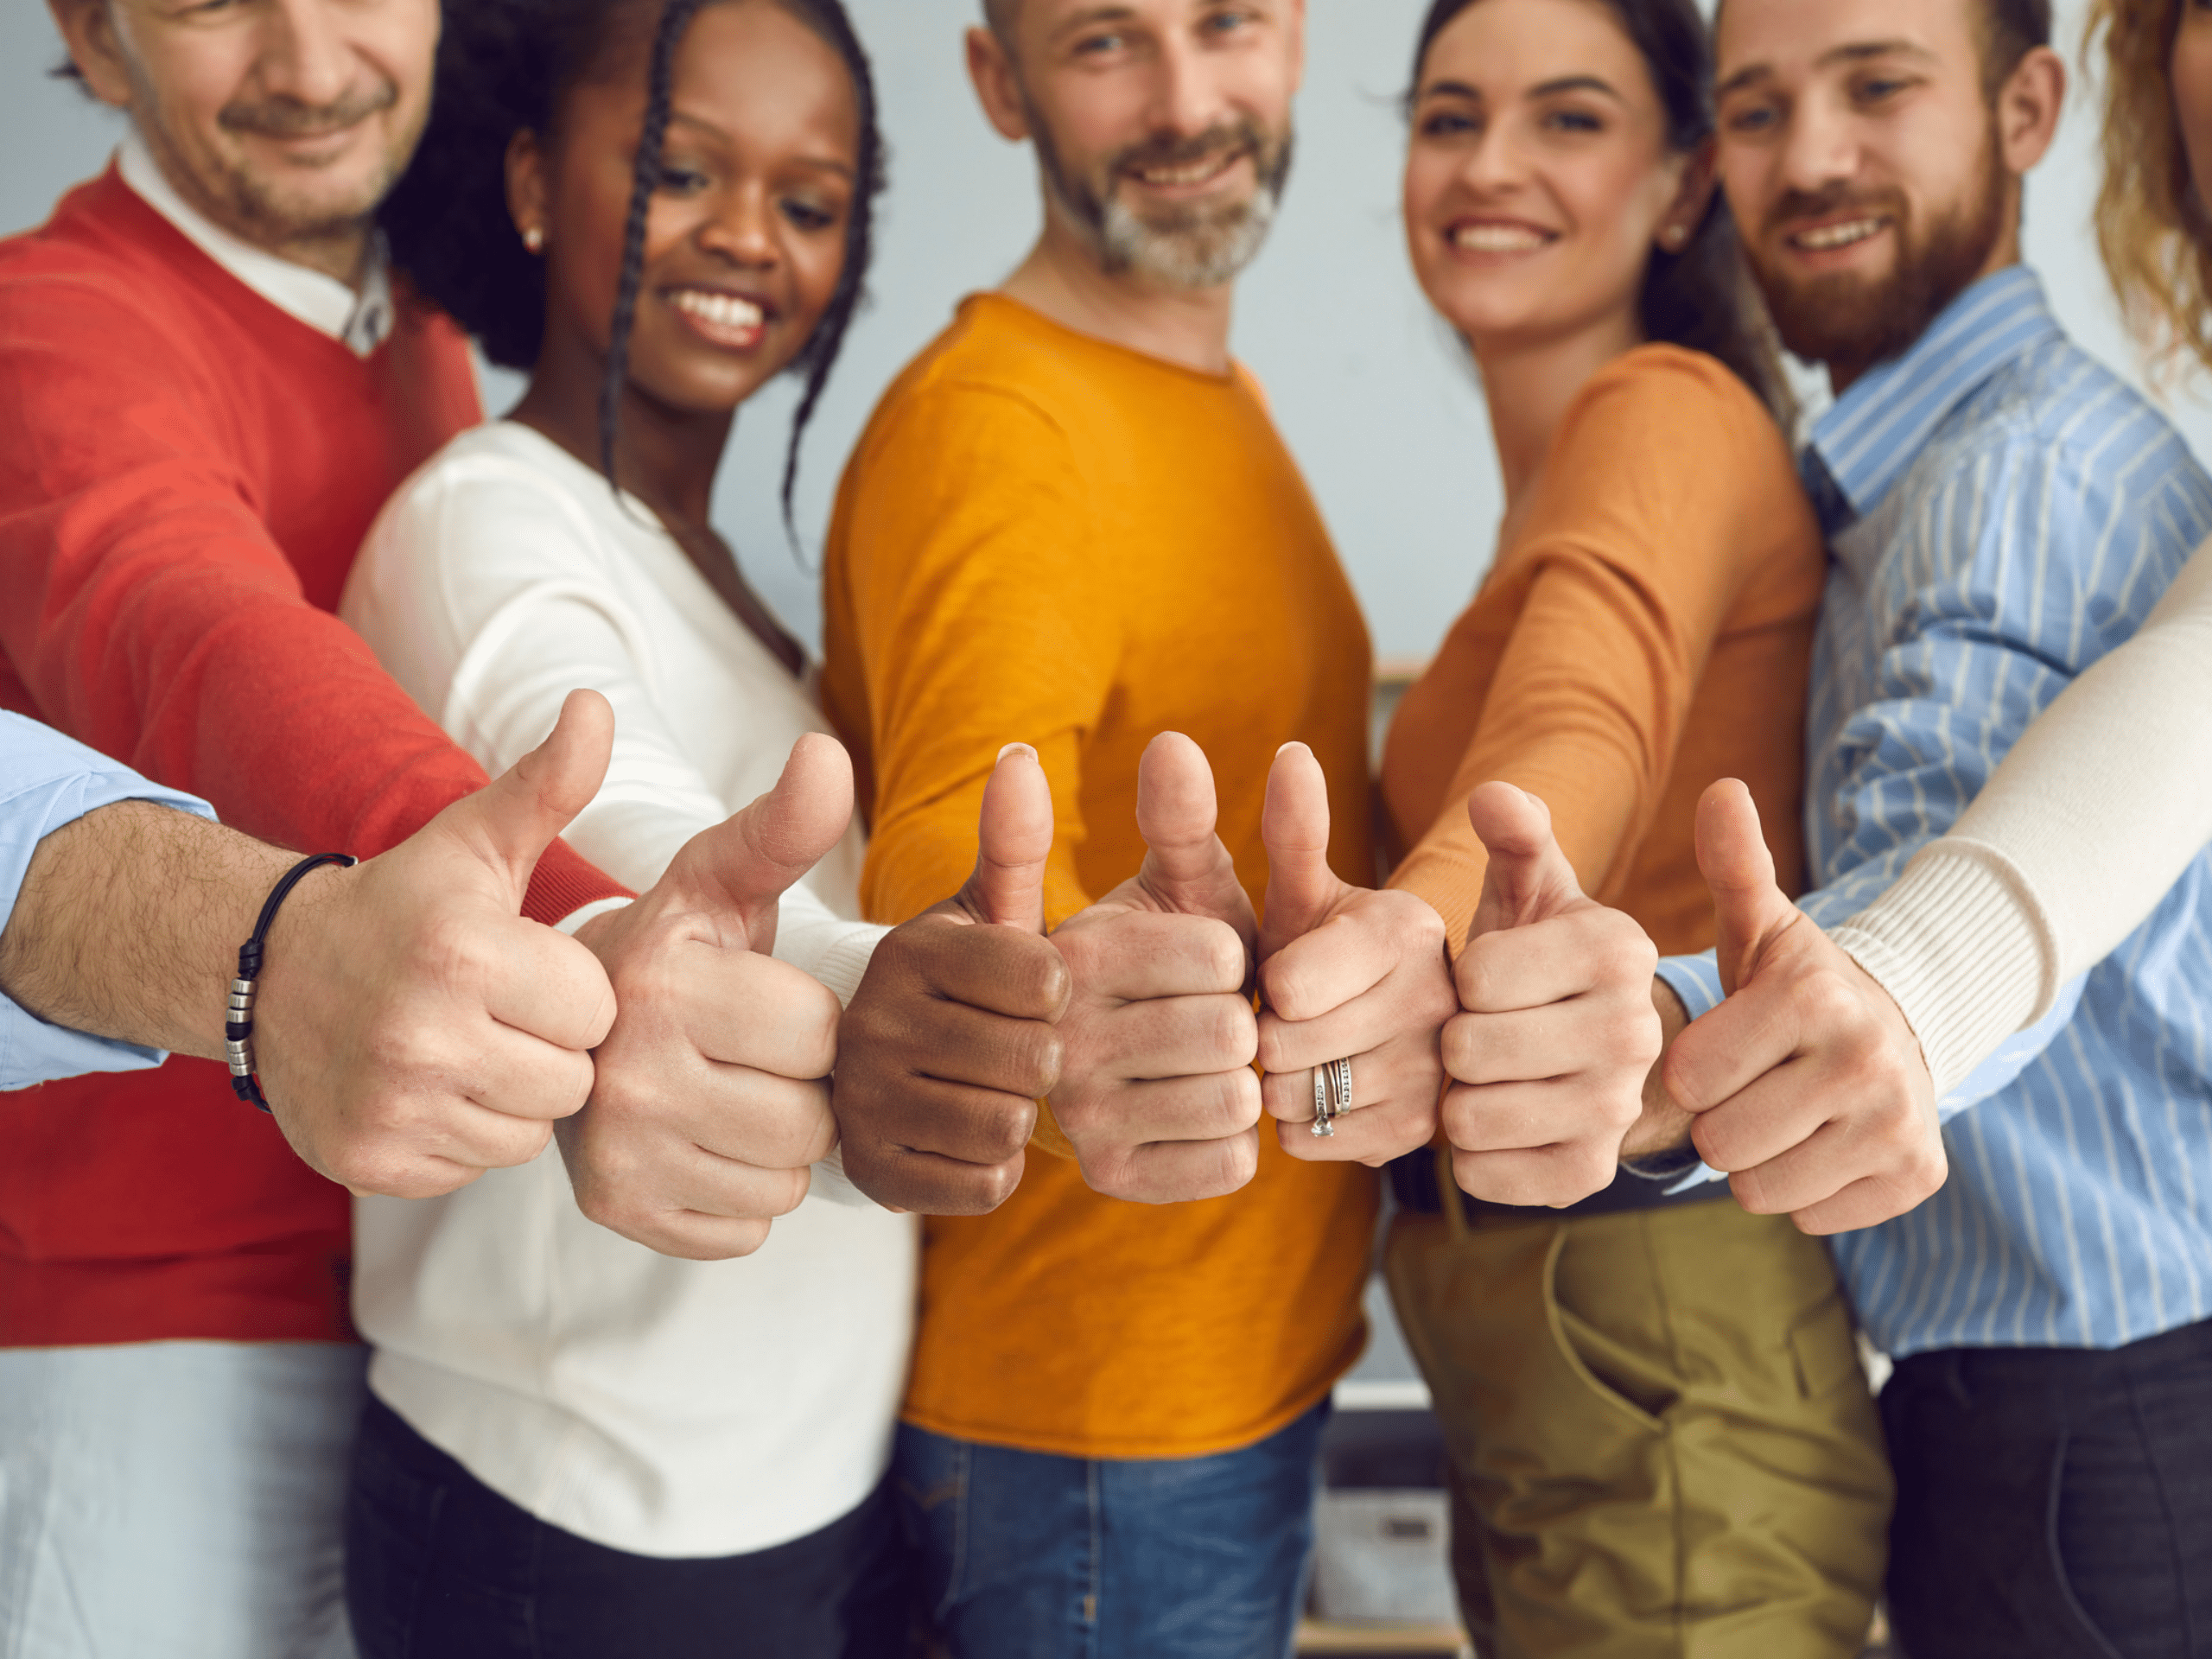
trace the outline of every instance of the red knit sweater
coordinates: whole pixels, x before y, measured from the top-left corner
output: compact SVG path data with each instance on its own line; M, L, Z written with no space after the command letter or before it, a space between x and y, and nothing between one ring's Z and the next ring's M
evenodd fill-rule
M451 324L404 306L393 337L365 359L252 293L137 197L112 169L65 197L47 226L0 245L0 705L36 716L164 783L207 797L226 823L279 845L372 855L399 842L485 777L391 679L334 613L359 544L382 502L412 469L480 414L466 344ZM0 1347L169 1339L346 1339L349 1198L298 1160L270 1119L238 1102L219 1065L178 1058L155 1071L79 1079L0 1097ZM540 865L525 910L544 922L623 889L557 843Z

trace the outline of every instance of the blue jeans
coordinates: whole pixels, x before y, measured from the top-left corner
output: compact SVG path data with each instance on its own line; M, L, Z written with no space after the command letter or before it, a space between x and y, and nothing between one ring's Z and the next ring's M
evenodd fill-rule
M347 1464L365 1389L365 1349L338 1343L175 1341L0 1351L0 1654L13 1659L353 1659L342 1595L342 1539Z
M1325 1402L1268 1440L1231 1452L1184 1459L1089 1460L997 1447L900 1427L894 1469L904 1520L920 1557L925 1602L957 1659L1283 1659L1292 1649L1312 1543L1319 1437L1328 1410Z

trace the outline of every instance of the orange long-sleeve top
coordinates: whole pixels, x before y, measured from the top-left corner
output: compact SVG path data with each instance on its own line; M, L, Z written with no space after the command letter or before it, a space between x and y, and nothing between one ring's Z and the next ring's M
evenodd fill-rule
M1138 760L1156 733L1178 729L1199 742L1216 772L1220 834L1249 893L1266 892L1260 821L1268 766L1284 741L1309 743L1330 777L1333 868L1363 882L1372 870L1365 760L1370 648L1359 611L1315 506L1249 376L1201 374L1065 328L1004 296L967 300L952 325L886 393L847 468L826 550L825 707L853 751L871 833L861 897L870 918L895 923L954 893L973 866L982 790L1001 745L1020 739L1035 746L1052 786L1058 824L1045 890L1053 925L1136 872L1145 852L1134 820ZM1253 1442L1287 1424L1324 1396L1364 1339L1359 1305L1377 1198L1372 1171L1291 1160L1263 1125L1257 1176L1235 1195L1159 1208L1098 1196L1041 1135L1017 1192L988 1217L932 1219L925 1232L920 1323L906 1415L925 1428L963 1438L1077 1457L1194 1457Z
M1505 779L1541 798L1586 893L1635 917L1664 953L1700 951L1713 942L1710 896L1695 863L1694 814L1700 792L1719 777L1741 778L1754 793L1780 880L1794 893L1802 882L1803 731L1812 633L1826 570L1824 548L1779 427L1741 381L1712 357L1669 346L1643 346L1592 376L1560 422L1519 528L1393 719L1381 780L1391 833L1409 850L1390 879L1437 907L1456 952L1478 900L1488 860L1464 810L1467 793L1486 780Z

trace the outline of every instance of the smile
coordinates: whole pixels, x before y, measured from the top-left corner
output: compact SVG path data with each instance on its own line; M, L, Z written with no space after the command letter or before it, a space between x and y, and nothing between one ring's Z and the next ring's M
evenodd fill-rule
M1874 236L1886 227L1887 220L1879 217L1869 217L1821 226L1794 233L1788 238L1791 245L1812 253L1831 251L1853 245Z
M701 289L680 289L667 295L668 302L690 322L696 330L716 344L741 348L756 345L765 333L767 315L760 305L738 296Z
M1129 175L1148 188L1165 189L1188 188L1211 183L1226 173L1248 153L1240 149L1175 167L1164 166L1129 169Z
M1515 254L1538 251L1555 239L1553 235L1525 224L1489 221L1455 226L1446 235L1452 246L1471 252L1487 254Z

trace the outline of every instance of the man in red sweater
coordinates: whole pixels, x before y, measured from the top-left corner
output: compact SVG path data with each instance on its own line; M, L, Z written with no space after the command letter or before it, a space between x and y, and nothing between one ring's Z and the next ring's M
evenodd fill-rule
M533 863L487 836L416 885L400 883L343 942L362 978L390 993L260 1034L276 1121L240 1103L222 1066L198 1059L0 1097L0 1649L12 1655L267 1659L344 1653L337 1525L363 1366L346 1311L348 1202L345 1187L426 1196L537 1155L556 1118L608 1091L758 1122L773 1090L731 1050L727 1009L758 1010L767 1027L812 1019L716 924L731 889L760 887L741 822L697 838L639 902L556 841ZM258 0L219 7L146 0L51 0L79 73L132 124L113 167L67 195L41 229L0 243L0 707L33 715L164 784L207 798L230 824L280 846L372 856L396 846L486 781L333 614L361 536L396 484L479 412L466 343L448 322L394 300L372 219L423 128L438 28L437 0ZM565 744L604 744L604 707L564 715ZM739 1159L703 1208L741 1214ZM572 933L516 942L522 915Z

